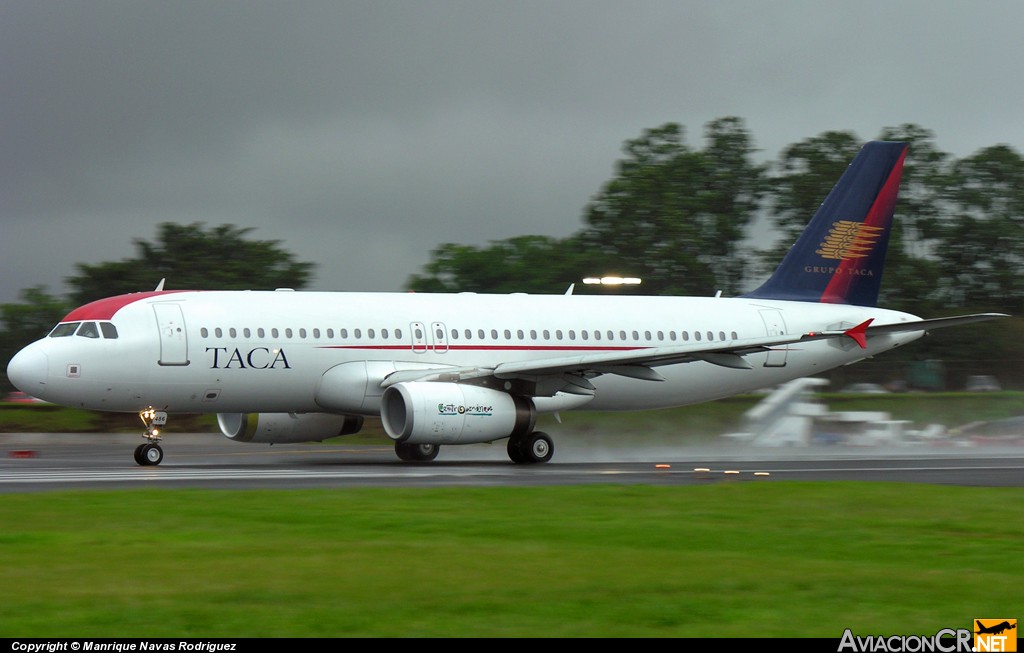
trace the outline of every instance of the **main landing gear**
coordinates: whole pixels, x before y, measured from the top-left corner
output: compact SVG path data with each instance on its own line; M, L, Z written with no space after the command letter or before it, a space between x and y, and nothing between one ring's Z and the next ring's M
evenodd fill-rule
M412 444L404 442L395 442L395 449L396 453L401 460L413 462L425 462L434 460L437 456L439 452L439 445L435 444Z
M146 428L142 436L146 441L135 449L134 456L135 462L141 466L153 466L158 465L162 462L164 454L159 444L161 440L160 431L157 426L166 424L167 414L150 407L138 413Z
M507 451L509 458L517 464L523 464L544 463L549 461L553 455L554 447L552 439L545 433L536 431L528 434L513 435L508 439Z

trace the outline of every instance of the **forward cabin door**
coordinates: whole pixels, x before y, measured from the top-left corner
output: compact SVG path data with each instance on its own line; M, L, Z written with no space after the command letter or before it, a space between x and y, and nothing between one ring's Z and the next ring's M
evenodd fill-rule
M153 305L160 336L160 357L158 363L164 366L183 366L189 364L187 348L187 337L183 315L180 305L176 303L155 303Z

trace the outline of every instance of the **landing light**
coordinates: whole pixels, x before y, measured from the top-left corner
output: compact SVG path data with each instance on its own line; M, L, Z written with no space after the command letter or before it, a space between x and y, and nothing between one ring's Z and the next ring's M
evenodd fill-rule
M592 277L584 278L583 282L588 285L637 285L641 284L641 279L633 277L606 276L600 278Z

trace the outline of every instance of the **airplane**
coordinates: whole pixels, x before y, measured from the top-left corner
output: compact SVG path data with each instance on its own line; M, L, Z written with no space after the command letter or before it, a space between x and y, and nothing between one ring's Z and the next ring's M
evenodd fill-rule
M545 463L554 455L553 438L535 428L538 414L577 410L615 411L662 408L710 401L775 385L868 358L918 339L930 330L1007 316L997 312L930 319L876 306L907 144L874 140L863 146L774 273L758 289L738 297L605 296L565 294L518 294L164 290L162 281L157 290L104 298L72 310L48 335L18 351L7 367L8 378L22 391L56 404L103 411L138 412L146 429L134 457L139 466L158 465L163 459L161 428L172 413L216 413L220 431L233 441L270 444L319 441L359 431L365 417L379 417L401 461L433 461L441 446L507 440L506 452L513 463Z
M976 620L977 629L974 634L1002 634L1004 631L1016 628L1016 622L1011 624L1008 620L1006 620L991 626L985 626L980 620Z

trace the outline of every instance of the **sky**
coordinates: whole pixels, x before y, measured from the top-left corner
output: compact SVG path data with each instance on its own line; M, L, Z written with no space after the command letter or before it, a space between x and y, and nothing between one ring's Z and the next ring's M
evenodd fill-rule
M76 265L135 258L135 240L154 240L161 222L250 227L252 239L276 241L299 260L316 263L313 290L399 291L443 242L479 245L528 233L564 237L582 229L585 206L613 176L625 142L670 121L684 125L689 145L701 148L703 127L716 117L742 117L763 160L775 159L786 146L831 130L847 130L868 141L885 128L911 122L934 132L936 147L960 157L999 143L1024 153L1023 3L1017 1L885 0L630 0L0 0L0 303L17 301L21 289L41 284L61 296Z

